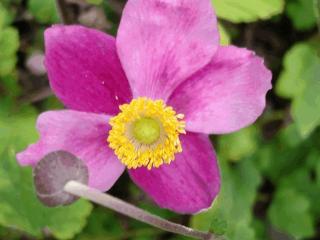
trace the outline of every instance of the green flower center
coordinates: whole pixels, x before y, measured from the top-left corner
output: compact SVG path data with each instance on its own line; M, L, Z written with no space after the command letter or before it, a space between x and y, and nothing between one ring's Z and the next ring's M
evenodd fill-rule
M160 135L160 127L159 122L151 118L145 117L144 117L137 120L133 123L132 133L135 139L141 143L146 144L151 144L158 140Z

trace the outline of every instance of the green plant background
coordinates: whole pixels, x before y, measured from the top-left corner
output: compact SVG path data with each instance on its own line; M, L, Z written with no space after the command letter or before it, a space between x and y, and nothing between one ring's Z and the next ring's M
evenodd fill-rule
M317 27L317 17L320 13L319 0L212 0L219 18L219 27L221 34L221 43L225 45L231 44L255 50L257 54L265 58L266 65L273 71L273 90L268 93L266 111L254 125L233 134L221 136L212 136L212 141L217 151L222 174L222 192L208 211L192 216L183 216L158 208L132 183L127 175L123 176L110 192L115 195L163 217L202 230L210 230L218 234L224 234L227 240L251 240L320 239L320 44L320 37ZM38 138L35 128L35 121L39 113L46 110L63 108L56 98L48 93L48 84L45 74L33 73L27 63L34 55L43 53L43 32L46 27L59 22L54 0L1 0L0 5L0 239L45 239L114 240L127 239L134 240L157 239L182 240L187 238L166 233L82 200L68 207L51 209L44 207L38 202L33 189L31 169L18 167L14 155ZM103 23L98 26L111 34L116 34L124 1L94 0L70 1L70 8L76 23L86 19L86 11L93 11ZM102 22L96 21L88 22L93 26Z

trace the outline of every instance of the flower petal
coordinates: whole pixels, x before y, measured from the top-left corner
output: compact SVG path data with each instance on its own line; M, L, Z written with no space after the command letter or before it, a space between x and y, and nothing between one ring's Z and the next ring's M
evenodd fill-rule
M186 127L189 131L206 133L207 134L215 133L216 134L227 133L238 130L254 122L262 113L265 106L266 93L271 87L271 73L264 65L262 59L249 50L231 46L227 47L220 47L211 63L203 69L184 82L175 90L168 103L178 112L185 114Z
M34 165L48 153L59 150L64 150L77 156L85 162L89 170L89 185L98 189L105 191L112 187L112 186L124 170L124 166L120 162L108 146L106 140L108 132L110 128L108 124L109 117L107 115L99 114L87 113L69 110L63 110L59 111L54 111L46 112L40 115L37 122L37 127L40 134L40 140L36 143L30 146L24 151L16 155L20 165Z
M183 152L176 155L176 159L170 164L149 170L143 167L135 170L128 170L134 182L153 198L155 202L163 208L167 208L180 213L195 213L210 207L220 188L220 175L214 151L207 135L189 133L181 137Z
M76 110L89 112L113 114L118 113L118 105L131 100L131 91L117 55L114 38L102 32L95 30L79 26L58 26L58 25L45 30L45 46L46 50L45 59L45 64L47 69L51 87L62 102L69 108Z
M134 97L144 96L156 99L161 99L166 100L178 84L208 63L214 54L219 43L219 36L217 28L216 19L210 0L155 0L151 1L137 0L129 0L124 10L117 37L117 47L119 56L131 86Z

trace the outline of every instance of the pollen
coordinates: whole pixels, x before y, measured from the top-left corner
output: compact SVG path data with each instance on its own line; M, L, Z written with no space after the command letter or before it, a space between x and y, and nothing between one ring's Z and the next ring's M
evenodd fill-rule
M182 146L179 138L180 134L185 134L185 122L183 121L184 115L176 113L172 107L168 106L161 100L152 100L145 97L134 99L128 104L124 104L120 106L120 113L114 117L110 119L111 129L107 140L111 149L113 149L120 161L130 169L135 169L139 167L157 168L164 164L170 164L175 158L175 154L182 152Z

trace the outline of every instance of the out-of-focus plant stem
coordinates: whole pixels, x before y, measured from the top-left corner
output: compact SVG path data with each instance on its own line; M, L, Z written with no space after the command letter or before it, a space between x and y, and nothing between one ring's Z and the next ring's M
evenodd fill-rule
M59 16L63 24L70 24L72 23L72 19L71 19L70 15L67 10L67 5L65 1L66 0L56 0L56 5Z
M53 95L54 95L50 87L46 87L32 93L28 95L23 97L20 99L21 103L23 103L27 104L37 102L47 98Z

